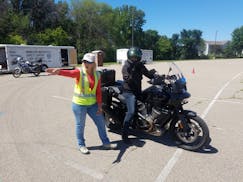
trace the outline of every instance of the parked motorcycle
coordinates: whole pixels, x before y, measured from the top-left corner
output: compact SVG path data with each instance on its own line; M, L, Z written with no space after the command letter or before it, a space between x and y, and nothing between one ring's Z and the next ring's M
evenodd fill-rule
M132 123L132 130L139 130L151 135L159 137L164 135L164 133L169 132L171 133L178 146L187 150L196 151L202 148L209 143L210 140L208 127L205 121L193 111L183 109L183 105L187 103L190 96L190 94L187 90L186 84L186 80L179 68L175 63L171 62L170 65L168 75L158 75L154 78L148 81L151 86L142 91L142 96L140 100L137 100L137 110ZM103 111L106 122L106 126L112 130L118 130L122 129L126 110L125 98L122 95L122 81L115 81L115 83L111 85L107 85L103 84L102 88L103 106ZM144 121L146 124L144 127Z
M40 76L39 75L42 69L41 62L42 62L41 59L36 62L38 63L32 63L23 59L22 57L18 57L16 58L16 62L17 66L14 69L12 73L15 78L16 78L20 77L22 73L32 73L36 76Z

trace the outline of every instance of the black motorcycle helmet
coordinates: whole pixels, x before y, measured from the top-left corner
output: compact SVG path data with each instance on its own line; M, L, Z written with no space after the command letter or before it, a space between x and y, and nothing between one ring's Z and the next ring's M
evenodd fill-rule
M142 50L140 48L136 47L132 47L128 50L127 54L127 58L132 61L135 62L139 62L141 60L142 56Z

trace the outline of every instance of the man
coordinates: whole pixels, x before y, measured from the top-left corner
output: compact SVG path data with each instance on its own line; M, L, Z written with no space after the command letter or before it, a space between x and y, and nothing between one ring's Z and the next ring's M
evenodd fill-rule
M142 52L140 48L136 47L133 47L128 50L127 55L128 60L125 63L122 69L122 74L124 82L123 87L123 96L124 96L126 100L127 112L124 119L122 138L125 143L129 143L128 136L128 132L130 123L133 119L133 118L135 111L135 107L136 99L139 99L141 96L142 88L142 79L143 75L151 79L154 78L154 73L157 72L153 69L149 71L144 65L141 61L142 56Z

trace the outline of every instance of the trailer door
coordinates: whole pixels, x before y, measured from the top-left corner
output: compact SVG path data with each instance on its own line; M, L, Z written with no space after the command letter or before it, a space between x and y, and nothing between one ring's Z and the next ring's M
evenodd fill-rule
M77 58L77 54L76 49L72 48L74 49L69 49L69 56L70 60L69 58L69 64L72 65L77 65L78 63Z
M0 69L5 70L7 70L7 61L6 56L5 47L0 47Z
M68 53L67 49L61 49L61 56L62 66L68 66Z

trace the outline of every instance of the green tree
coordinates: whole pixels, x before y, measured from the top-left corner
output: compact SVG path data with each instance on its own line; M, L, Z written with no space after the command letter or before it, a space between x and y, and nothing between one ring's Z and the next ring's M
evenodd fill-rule
M183 30L178 34L173 34L170 39L165 36L160 36L156 30L151 30L143 31L143 26L145 23L145 13L134 6L123 5L114 9L110 6L104 3L100 3L95 0L71 0L71 4L66 1L42 0L0 0L0 43L14 43L18 44L22 43L33 44L71 45L76 46L80 57L86 52L101 49L106 53L106 60L115 60L115 52L117 48L127 48L133 45L146 49L153 49L155 59L194 59L199 57L204 48L202 37L202 32L199 30ZM243 28L241 27L233 32L232 37L233 39L225 51L225 56L232 56L229 51L238 56L242 56L243 43Z
M193 59L198 58L200 54L203 49L204 42L202 38L201 39L202 34L202 31L198 30L187 30L183 29L180 34L181 50L181 59Z
M113 38L118 48L125 47L131 47L133 43L134 46L139 46L143 44L142 38L143 36L143 31L142 26L143 26L145 22L144 18L145 14L142 10L137 10L137 8L133 6L124 5L121 7L115 8L114 12L115 16L115 20L113 26Z
M236 56L241 57L242 57L243 45L243 26L239 27L241 28L237 28L233 31L232 36L232 41L231 45L233 50L234 51Z
M28 16L14 12L11 4L7 1L0 1L0 42L3 43L9 43L10 39L13 40L13 38L17 36L22 39L25 42L27 34L28 26L29 25Z
M10 27L11 19L10 14L11 4L7 1L0 1L0 42L3 43L7 43L7 38L9 33L9 29L12 29L10 28L11 26Z
M160 36L156 30L152 30L150 29L148 30L143 32L143 37L141 38L142 40L141 47L143 47L145 49L150 49L155 50L157 49L156 44L157 42L160 38Z
M67 33L60 27L59 27L55 29L47 29L43 32L37 34L33 34L32 37L32 41L36 43L34 44L45 45L52 45L56 46L67 45L71 44L69 42L69 38Z
M115 51L115 46L113 30L114 22L114 13L111 7L106 4L102 3L98 3L93 0L72 0L72 6L71 11L76 28L75 37L76 35L76 46L78 50L80 56L82 56L85 52L89 52L95 50L101 50L105 51L106 59L114 59Z
M9 23L10 28L11 26L11 30L8 31L15 33L13 34L18 34L26 40L28 36L29 22L29 17L26 15L19 14L11 12L13 13L10 14L11 22L12 23Z
M55 28L59 26L60 25L60 21L59 17L62 18L64 17L58 15L60 15L60 14L57 9L57 5L55 4L53 0L24 0L19 4L21 4L21 8L20 8L23 14L29 15L30 25L32 32L40 32L46 29L47 28Z
M141 38L141 44L139 46L143 49L148 49L153 50L153 55L155 56L153 56L155 59L160 52L159 49L157 45L158 40L159 42L160 36L156 30L148 30L144 32L143 31L143 36Z
M171 42L172 49L171 54L171 58L175 60L178 60L180 57L180 53L181 49L180 40L179 34L173 34L170 40Z
M12 6L13 11L17 13L20 13L22 9L22 6L23 0L10 0L10 2Z
M233 58L237 55L234 53L234 50L232 46L232 43L230 42L228 42L224 50L223 49L223 54L225 58Z
M56 10L58 15L57 18L56 25L57 23L56 27L60 27L61 26L67 33L68 31L70 35L73 35L75 31L75 23L74 23L70 14L70 9L68 3L66 2L59 1L56 5Z
M25 20L27 24L27 26L25 30L25 34L23 37L27 40L29 44L37 44L42 41L35 38L35 35L39 37L40 36L36 34L42 33L47 29L55 29L59 27L63 27L62 28L65 32L69 32L69 41L73 43L74 45L75 41L74 42L75 38L73 33L75 28L74 24L70 16L69 8L67 2L63 2L59 1L56 5L53 0L11 0L12 5L14 10L18 16L26 17L25 18ZM47 40L43 40L44 43Z
M9 41L6 43L13 44L26 44L27 42L26 41L22 36L18 35L9 35L7 39Z
M171 59L172 46L171 43L170 39L165 36L161 36L156 45L159 51L155 57L156 60L167 60Z

